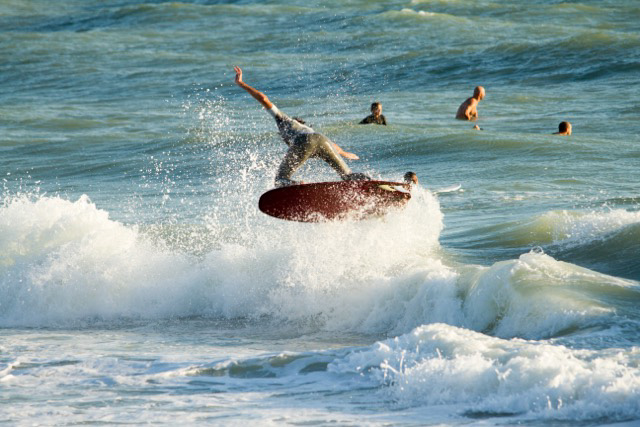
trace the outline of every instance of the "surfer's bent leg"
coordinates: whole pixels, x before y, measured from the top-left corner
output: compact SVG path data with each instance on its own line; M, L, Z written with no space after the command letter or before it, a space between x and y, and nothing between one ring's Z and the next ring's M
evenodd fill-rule
M307 160L314 154L316 148L309 137L314 136L310 134L303 134L296 137L294 141L291 145L279 167L275 180L276 187L278 187L295 184L297 183L290 179L294 172Z
M330 140L319 134L315 136L321 137L317 144L318 146L316 155L330 165L335 170L336 170L343 180L372 180L368 175L361 173L353 173L339 154L336 153Z
M351 170L342 158L336 153L330 140L321 134L315 134L311 136L316 147L316 155L331 166L341 177L345 181L351 174Z

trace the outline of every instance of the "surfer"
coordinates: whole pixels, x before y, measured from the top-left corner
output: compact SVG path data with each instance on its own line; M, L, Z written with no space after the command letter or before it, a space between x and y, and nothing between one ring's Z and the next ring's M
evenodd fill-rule
M360 159L357 155L345 151L326 137L305 124L303 120L296 118L291 118L282 112L270 101L266 95L242 81L242 70L237 65L234 69L236 73L235 80L236 84L245 90L265 108L275 119L280 135L289 148L278 169L275 180L276 187L301 183L290 179L296 170L306 161L312 157L320 158L330 165L340 176L344 180L354 180L371 179L362 173L353 173L341 157L354 160Z
M473 120L477 119L478 115L477 110L477 106L480 100L484 99L485 95L485 89L481 86L477 86L474 90L473 96L465 100L460 106L458 110L456 115L456 119L465 120Z
M375 102L371 104L370 110L372 114L364 118L359 124L374 124L387 125L385 116L381 114L382 112L382 107L380 102Z
M572 127L569 121L564 121L559 124L559 127L558 132L555 132L554 135L567 135L565 136L571 135L572 131Z

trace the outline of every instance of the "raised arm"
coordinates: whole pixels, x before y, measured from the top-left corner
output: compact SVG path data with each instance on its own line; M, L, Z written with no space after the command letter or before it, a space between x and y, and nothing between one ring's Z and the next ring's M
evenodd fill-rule
M239 86L245 90L265 108L270 110L273 106L273 103L271 103L267 96L261 92L245 83L242 79L242 71L240 67L236 66L235 65L234 69L236 73L235 79L235 83Z

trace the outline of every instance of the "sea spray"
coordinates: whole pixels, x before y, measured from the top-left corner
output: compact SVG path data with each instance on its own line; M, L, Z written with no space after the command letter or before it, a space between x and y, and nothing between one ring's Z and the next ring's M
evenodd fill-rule
M312 319L317 329L401 334L423 324L443 322L505 337L544 338L603 323L614 313L604 282L612 289L629 289L633 296L633 282L608 277L534 252L522 255L519 259L496 263L492 268L456 265L439 249L438 238L442 226L437 200L429 193L419 189L405 211L392 212L385 218L359 222L300 224L271 219L257 225L250 241L220 242L203 254L173 249L164 240L113 220L84 196L74 203L57 197L18 198L0 209L2 261L2 320L4 324L47 325L82 321L199 316L218 318L261 318L303 325Z
M33 200L21 196L0 209L0 227L2 263L2 308L0 315L3 325L60 325L86 320L113 320L119 317L153 317L185 314L185 307L198 304L198 299L192 297L188 289L198 283L198 279L193 277L192 263L187 256L170 252L149 242L142 237L136 227L130 227L109 219L108 213L98 209L85 195L74 203L57 197L44 196Z
M165 234L171 234L171 227L165 228L164 235L153 228L147 234L139 227L112 220L107 212L97 208L85 195L74 202L57 197L44 196L28 198L18 197L0 209L0 221L2 240L3 295L2 318L5 324L46 325L96 319L106 321L122 318L163 318L170 316L258 317L262 315L294 322L320 315L326 327L360 327L368 307L363 301L379 304L376 290L380 287L393 294L394 277L404 269L436 254L438 236L442 226L437 200L426 192L421 199L433 213L432 218L423 218L421 209L408 207L406 212L392 213L390 218L354 223L330 223L309 227L267 218L249 233L241 221L235 230L244 235L244 239L216 242L203 254L201 240L217 237L216 224L195 228L196 238L194 252L185 251L185 241L176 246ZM375 331L393 326L393 311L389 322L376 320L369 327ZM350 315L345 304L360 308ZM431 263L439 270L441 262L435 257ZM193 235L180 229L179 234L187 237Z

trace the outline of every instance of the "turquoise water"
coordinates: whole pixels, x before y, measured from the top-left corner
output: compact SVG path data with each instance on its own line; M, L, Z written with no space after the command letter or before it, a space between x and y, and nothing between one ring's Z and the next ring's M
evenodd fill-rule
M636 1L526 2L433 0L288 2L38 1L4 0L0 2L0 176L3 180L0 213L0 421L10 424L74 424L78 423L384 425L591 425L640 423L640 193L640 125L636 119L640 96L640 8ZM349 166L380 179L399 180L408 169L416 172L421 181L406 209L371 221L318 224L286 223L263 215L256 209L259 196L270 187L285 149L271 117L233 82L233 65L243 67L245 81L266 93L281 110L304 119L359 158ZM488 96L478 105L480 131L452 117L477 84L485 87ZM321 162L310 161L296 175L306 181L336 180L335 174ZM381 101L389 126L357 126L373 101ZM551 136L563 119L574 125L571 137ZM433 190L461 182L462 191L437 195Z

